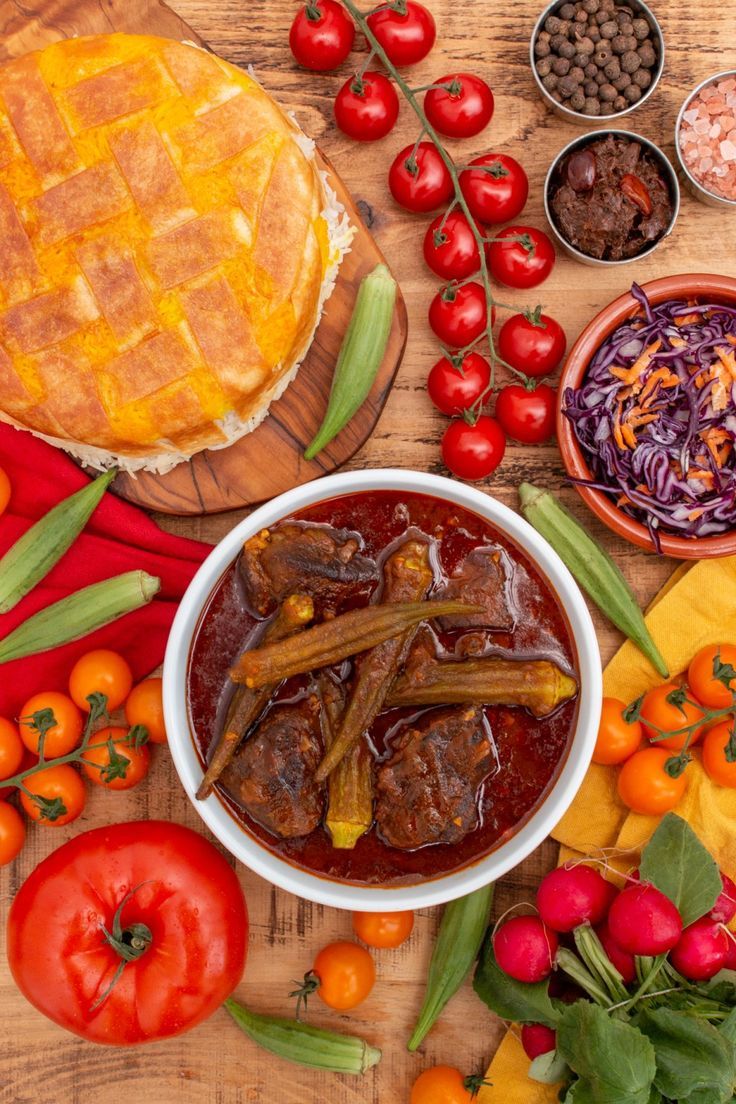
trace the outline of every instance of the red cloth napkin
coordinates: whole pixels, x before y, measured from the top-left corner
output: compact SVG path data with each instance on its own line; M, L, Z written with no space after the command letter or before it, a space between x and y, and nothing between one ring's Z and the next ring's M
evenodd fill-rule
M66 690L69 674L77 657L96 647L110 648L123 654L130 664L136 681L151 672L163 659L168 633L179 601L196 570L210 551L210 545L164 533L145 513L107 492L78 539L41 583L10 612L0 616L0 639L33 613L85 586L127 571L140 569L161 578L161 590L154 601L80 640L45 653L0 665L0 716L17 717L26 699L41 690ZM62 452L29 434L0 423L0 465L10 478L12 489L8 510L0 518L0 555L55 504L87 483L89 478Z

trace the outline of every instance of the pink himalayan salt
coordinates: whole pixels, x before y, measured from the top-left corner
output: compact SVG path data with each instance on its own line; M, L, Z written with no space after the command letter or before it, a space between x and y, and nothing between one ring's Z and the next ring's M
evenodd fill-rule
M694 178L706 189L716 195L736 201L736 77L728 77L708 85L695 96L684 113L680 134L680 147L683 158Z

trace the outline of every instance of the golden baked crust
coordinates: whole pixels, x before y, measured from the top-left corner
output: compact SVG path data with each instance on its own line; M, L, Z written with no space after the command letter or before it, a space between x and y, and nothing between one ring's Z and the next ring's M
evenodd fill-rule
M0 418L53 440L98 466L117 461L124 467L164 470L205 447L223 447L256 425L292 376L311 339L323 301L332 284L340 250L330 238L335 216L303 135L250 76L197 47L148 36L116 34L66 40L0 66Z

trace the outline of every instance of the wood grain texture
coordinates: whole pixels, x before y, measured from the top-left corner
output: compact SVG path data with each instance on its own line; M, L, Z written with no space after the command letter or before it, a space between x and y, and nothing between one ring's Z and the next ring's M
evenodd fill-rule
M331 1014L316 1002L309 1014L314 1022L364 1034L385 1051L382 1064L362 1081L320 1075L281 1064L240 1037L222 1012L182 1039L122 1053L86 1045L55 1028L27 1005L0 964L0 1100L9 1104L35 1104L42 1084L49 1104L120 1104L129 1099L155 1104L408 1104L410 1082L425 1065L445 1061L475 1071L491 1055L503 1029L465 986L416 1056L407 1056L403 1045L418 1009L437 912L422 913L407 947L379 954L377 988L363 1007L347 1017ZM358 147L336 131L331 117L332 97L348 73L309 75L294 68L285 43L295 4L278 0L177 0L179 12L223 58L256 68L259 77L320 144L342 175L399 279L409 309L410 339L398 378L374 433L348 467L394 466L442 472L437 445L447 421L432 408L425 393L425 375L438 354L426 324L426 307L434 285L421 260L421 238L427 220L411 218L390 203L384 179L394 152L415 138L415 122L404 107L396 133L373 147ZM534 0L504 6L487 0L462 5L451 0L427 0L437 19L441 37L433 55L413 72L417 85L454 70L474 69L490 81L496 96L496 113L486 135L453 147L459 160L490 149L503 149L522 160L530 176L531 195L523 220L543 226L540 190L551 157L579 131L551 116L537 97L527 66L527 40L541 4ZM735 220L684 195L681 215L673 236L648 261L601 272L562 258L537 297L564 325L571 341L594 312L636 280L685 271L719 271L736 276L736 262L730 245ZM350 936L350 917L291 898L240 868L252 918L249 965L237 995L257 1009L284 1013L291 979L301 976L319 947L332 938ZM655 4L668 42L665 74L657 93L626 123L671 150L675 117L686 90L709 74L736 64L733 7L710 0L661 0ZM116 795L94 792L81 822L64 829L33 829L21 860L0 874L3 917L15 889L38 860L80 829L126 818L160 816L202 827L182 793L165 752L157 750L154 772L140 791ZM617 541L584 509L573 489L561 488L562 499L614 555L644 604L653 596L675 566ZM513 507L522 478L560 490L563 476L555 445L537 448L510 447L501 469L483 488ZM548 843L497 887L495 917L516 901L531 899L540 874L554 862L555 847ZM171 530L215 542L245 515L238 511L207 518L159 519ZM604 660L611 655L620 638L597 612L593 611ZM521 306L529 300L521 292L507 292L502 298ZM1 17L26 8L6 2L0 5ZM131 11L141 8L141 0L126 0ZM99 0L102 12L110 12L110 0Z

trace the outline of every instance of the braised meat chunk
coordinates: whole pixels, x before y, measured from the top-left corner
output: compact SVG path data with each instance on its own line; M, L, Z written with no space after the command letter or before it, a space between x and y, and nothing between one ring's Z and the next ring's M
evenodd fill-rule
M322 755L319 700L315 694L295 704L277 705L271 709L252 736L244 744L222 776L223 786L252 818L273 834L283 838L305 837L318 826L323 815L325 800L324 787L314 782L314 773Z
M422 720L421 727L409 727L400 740L392 757L377 772L375 817L383 838L394 847L411 850L430 844L457 843L478 826L479 788L495 767L495 759L480 706L465 708L450 708L434 711Z
M359 589L366 598L378 577L374 562L358 553L358 540L352 537L346 538L336 531L321 526L284 523L274 528L262 530L245 543L240 562L240 568L249 606L262 617L272 612L276 604L290 594L298 592L319 599L326 607L335 603L351 589Z
M457 571L450 578L442 592L442 597L460 599L483 607L483 613L456 615L439 619L442 629L481 627L499 630L511 630L514 626L514 618L510 605L508 591L509 580L507 574L505 554L497 547L482 547L471 552Z

